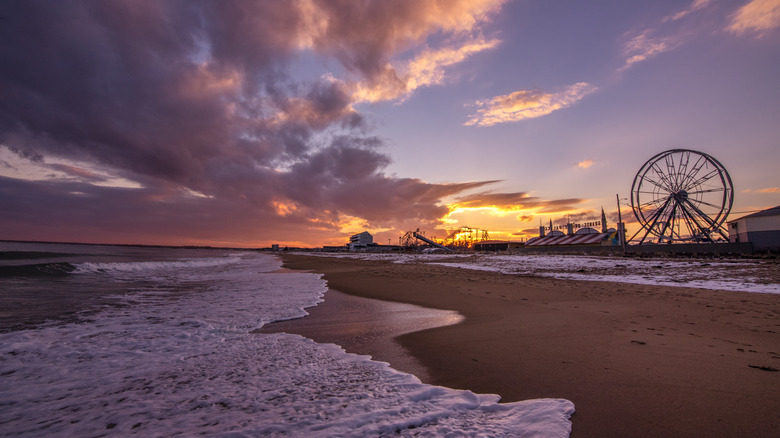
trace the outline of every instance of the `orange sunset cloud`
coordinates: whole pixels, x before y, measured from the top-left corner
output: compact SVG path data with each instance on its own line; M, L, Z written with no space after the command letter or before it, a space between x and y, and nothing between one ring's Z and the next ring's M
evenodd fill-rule
M591 167L594 163L592 160L588 159L578 163L577 166L581 168L587 168Z
M727 29L735 34L740 35L752 32L757 33L759 36L768 31L780 26L780 0L753 0L739 9L731 16L731 22Z
M595 86L584 82L580 82L567 87L561 91L553 93L548 93L538 89L517 91L507 95L499 96L483 101L478 101L474 104L479 108L464 125L490 126L501 123L512 122L545 116L557 110L569 107L597 89Z
M389 65L381 76L372 82L360 83L356 85L353 96L354 102L375 102L406 97L415 90L422 87L441 84L444 80L444 68L461 62L471 55L497 46L501 42L497 40L486 41L482 39L477 39L466 43L457 48L449 47L437 50L426 50L402 68L397 69Z

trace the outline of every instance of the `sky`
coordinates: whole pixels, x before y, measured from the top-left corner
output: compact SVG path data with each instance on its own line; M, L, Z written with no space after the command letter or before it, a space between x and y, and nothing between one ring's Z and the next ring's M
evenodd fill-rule
M461 226L487 230L493 239L523 240L538 235L539 224L600 220L602 207L611 227L617 222L617 197L630 234L639 229L630 206L632 180L647 160L665 150L684 148L710 154L727 168L735 188L730 220L780 203L780 0L591 1L495 0L168 1L118 0L46 1L0 2L0 239L79 242L248 247L342 245L351 234L369 230L377 243L396 243L405 231L419 229L438 239Z

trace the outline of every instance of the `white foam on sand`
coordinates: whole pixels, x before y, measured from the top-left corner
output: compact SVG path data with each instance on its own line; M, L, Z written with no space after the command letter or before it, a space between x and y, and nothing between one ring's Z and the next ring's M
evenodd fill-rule
M127 306L106 308L78 323L52 323L37 329L0 333L0 436L179 436L202 435L232 437L257 436L492 436L564 437L570 434L573 403L560 399L543 399L501 404L498 397L422 384L416 377L393 370L387 364L345 352L337 345L322 345L296 335L251 333L252 329L271 321L302 316L305 307L318 303L327 286L317 273L272 273L281 266L273 257L254 253L230 256L220 260L147 264L143 266L82 266L79 275L94 275L97 281L126 282L134 287L125 298Z

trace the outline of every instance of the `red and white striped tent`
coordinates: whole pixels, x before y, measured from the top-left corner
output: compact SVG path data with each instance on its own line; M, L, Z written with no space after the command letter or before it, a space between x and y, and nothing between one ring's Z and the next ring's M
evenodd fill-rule
M616 238L616 232L598 233L581 233L579 232L571 235L557 234L557 233L543 237L537 237L530 239L526 242L526 246L539 246L562 245L590 245L601 244L601 242L608 239L612 240Z

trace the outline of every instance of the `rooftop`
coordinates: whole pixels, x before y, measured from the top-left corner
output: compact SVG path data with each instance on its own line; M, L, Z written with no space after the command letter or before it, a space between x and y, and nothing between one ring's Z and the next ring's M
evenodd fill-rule
M742 219L749 218L769 216L776 216L780 215L780 205L775 207L771 208L754 213L735 219L728 221L729 223L738 221Z

